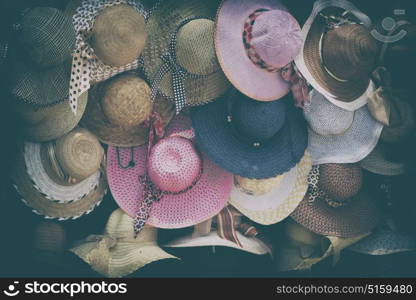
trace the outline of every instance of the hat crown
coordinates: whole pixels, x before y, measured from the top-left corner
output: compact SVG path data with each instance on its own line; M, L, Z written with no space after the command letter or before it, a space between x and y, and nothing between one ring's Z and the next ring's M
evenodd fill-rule
M58 65L69 59L75 46L76 34L71 18L67 16L57 9L48 7L37 7L30 10L23 18L21 24L21 31L19 39L26 53L32 62L40 67L49 67Z
M107 82L102 95L101 104L104 115L113 125L123 127L133 127L138 125L149 119L152 111L151 92L150 88L144 80L132 74L123 74Z
M346 80L356 80L358 76L368 76L374 68L378 55L378 49L377 42L372 36L370 32L365 26L356 24L345 24L327 32L324 36L322 44L322 57L325 67L333 74L337 77Z
M289 219L284 225L285 225L284 230L285 235L290 239L294 241L305 245L316 246L320 246L321 242L322 236L319 235L311 231L305 227Z
M189 21L180 28L176 36L176 58L179 65L192 74L205 75L211 74L220 69L216 57L214 43L214 38L215 24L213 20L200 18Z
M185 138L177 136L172 136L160 140L156 145L152 147L147 164L148 170L148 174L153 183L155 184L163 191L174 193L180 192L190 187L197 179L200 174L202 166L201 159L192 142Z
M363 176L361 168L356 164L321 164L319 172L320 172L320 176L318 184L319 186L330 198L338 200L346 200L356 195L360 191L362 184Z
M66 135L60 138L56 142L56 147L55 151L57 160L63 171L71 177L77 179L80 181L95 173L100 167L104 154L104 150L96 137L85 129L79 128L72 131Z
M234 99L234 102L231 113L233 126L237 130L239 134L255 142L263 142L267 141L277 134L284 125L286 116L286 106L284 100L280 100L268 102L255 101L241 94L238 99Z
M289 12L282 10L272 10L262 12L257 16L253 25L251 33L251 45L255 50L259 57L269 65L276 68L281 68L288 64L297 56L300 51L302 42L301 29L297 21Z

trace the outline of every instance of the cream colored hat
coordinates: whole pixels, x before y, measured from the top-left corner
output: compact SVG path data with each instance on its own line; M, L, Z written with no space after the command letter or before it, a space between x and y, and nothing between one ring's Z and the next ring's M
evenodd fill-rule
M312 164L310 155L306 152L303 158L296 166L286 173L270 179L260 180L237 177L235 177L235 184L231 193L229 203L237 209L244 215L253 221L265 225L269 225L279 222L291 214L302 200L308 188L307 179L310 169L311 171Z
M128 275L153 262L164 259L177 259L176 257L169 254L160 248L157 244L157 228L146 225L135 239L134 236L133 219L120 209L116 209L111 215L107 223L105 231L103 235L95 236L89 236L77 246L74 247L70 250L91 266L97 272L107 277L122 277Z

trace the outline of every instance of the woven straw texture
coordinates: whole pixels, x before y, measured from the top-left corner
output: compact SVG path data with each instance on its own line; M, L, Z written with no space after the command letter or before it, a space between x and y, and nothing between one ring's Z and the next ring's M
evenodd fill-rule
M312 161L313 165L329 163L354 163L360 161L372 151L378 142L383 126L382 124L377 122L371 115L367 107L366 105L355 111L354 115L354 119L349 129L342 134L331 136L324 136L316 134L313 130L309 129L308 150L312 157ZM319 101L327 105L334 105L329 102L320 94L315 90L312 94L311 105ZM309 115L309 119L314 119L314 115ZM332 125L327 123L328 127Z
M37 142L44 142L56 139L66 134L75 128L79 122L86 108L88 96L88 91L87 93L82 94L78 100L77 112L76 114L72 113L70 107L66 101L54 105L50 107L42 108L38 109L29 104L18 102L14 103L14 108L17 114L20 118L22 122L24 136L28 141Z
M143 126L142 122L149 118L151 114L150 90L146 84L138 78L133 79L134 75L125 74L108 81L95 85L89 92L89 99L86 111L80 123L94 133L102 142L113 146L128 147L141 145L147 142L149 127ZM165 127L174 116L174 108L172 104L161 97L155 98L154 109L160 115ZM105 95L105 90L111 94ZM118 124L124 124L124 126L118 126ZM134 84L139 82L140 85Z
M359 163L362 168L370 172L381 175L388 176L395 176L403 174L405 172L406 168L405 164L401 162L390 161L386 158L385 151L383 148L383 143L379 142L372 152L362 160Z
M58 253L62 253L65 249L66 237L66 233L64 229L61 224L55 222L49 221L44 221L37 225L34 231L33 245L36 250L46 251L50 251Z
M111 214L106 226L105 235L88 237L78 245L69 250L74 253L91 266L96 271L102 275L110 278L126 276L153 262L165 259L177 259L176 257L169 254L160 248L157 244L157 229L149 226L145 226L138 236L134 239L133 224L133 219L126 214L121 209L117 209Z
M86 196L78 201L61 204L52 202L36 189L27 173L25 163L23 149L22 149L18 156L18 157L11 175L16 189L18 193L22 198L21 200L37 214L42 215L46 218L51 219L65 220L70 219L76 219L91 212L95 207L99 205L106 192L107 184L105 176L101 175L99 184Z
M302 200L307 190L308 186L306 179L312 166L310 156L307 152L305 155L296 167L292 168L289 172L282 175L284 177L278 186L276 186L270 193L260 196L254 196L248 195L240 191L234 186L233 190L231 194L229 203L239 210L243 215L260 224L267 225L273 224L281 221L291 214Z
M181 28L177 34L176 49L176 59L177 63L190 73L207 75L202 78L192 79L189 78L184 80L184 84L187 104L191 106L198 105L214 100L224 94L229 86L229 84L217 62L214 46L214 21L196 19L188 23ZM186 0L177 1L167 0L160 9L157 9L149 20L146 28L149 35L143 54L144 67L144 73L150 82L154 79L159 69L163 64L161 57L168 51L172 36L181 22L189 17L199 16L203 17L214 18L218 1L208 1ZM173 101L172 75L169 71L160 82L159 90L162 95Z
M33 63L40 68L47 68L60 65L65 61L71 58L71 54L75 46L75 32L71 18L55 8L43 7L35 7L28 12L23 18L21 24L21 31L19 35L19 41L26 54Z
M286 174L282 174L275 177L264 179L252 179L239 176L238 175L234 176L234 186L239 190L249 195L255 196L259 196L264 195L270 192L275 188L281 184Z

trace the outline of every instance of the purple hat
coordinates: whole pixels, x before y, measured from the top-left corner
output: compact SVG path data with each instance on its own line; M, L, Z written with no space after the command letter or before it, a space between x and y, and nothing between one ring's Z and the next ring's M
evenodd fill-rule
M279 99L288 93L290 86L282 77L280 71L286 66L293 61L298 54L302 43L300 26L296 20L279 1L271 0L242 1L236 0L224 0L220 6L217 16L215 39L216 52L220 64L229 81L244 94L251 98L262 101L270 101Z

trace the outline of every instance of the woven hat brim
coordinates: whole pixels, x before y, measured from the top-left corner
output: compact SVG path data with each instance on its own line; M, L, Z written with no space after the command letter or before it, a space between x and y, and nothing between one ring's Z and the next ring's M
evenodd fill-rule
M222 99L217 101L191 110L191 115L197 143L201 150L205 153L217 164L233 174L248 178L260 179L273 177L285 173L297 164L304 155L307 144L307 131L305 122L299 111L290 103L285 100L278 101L286 101L286 121L279 133L265 145L258 147L254 147L238 140L235 136L227 121L227 106L226 99Z
M195 0L179 1L168 0L164 2L162 7L154 12L153 16L149 20L146 26L146 30L148 33L148 38L142 54L143 60L143 70L146 77L151 83L163 63L161 57L168 50L172 34L184 19L197 16L206 17L210 17L214 19L219 0L211 1L199 1ZM184 83L187 103L187 105L192 106L202 105L212 101L225 94L229 86L229 83L220 68L218 71L198 79L186 79ZM159 87L159 91L163 96L173 102L172 74L168 72L163 79Z
M354 119L349 129L342 134L334 136L323 136L316 134L313 130L309 129L308 150L312 158L312 164L315 165L329 163L356 163L364 158L376 147L383 128L383 125L375 120L371 115L366 105L355 111L354 115Z
M406 168L404 163L389 161L386 159L381 148L383 146L379 143L364 159L359 162L360 166L364 169L372 173L387 176L397 176L402 174L405 172Z
M252 1L227 0L222 2L218 10L216 21L215 46L218 59L222 69L230 82L242 93L251 98L262 101L269 101L276 100L286 95L289 91L289 84L281 77L280 73L275 73L269 72L255 65L248 57L243 42L243 26L248 16L258 9L281 10L288 11L279 1L268 0Z
M258 196L252 196L244 193L234 186L230 198L229 203L239 210L245 216L257 223L264 225L268 225L277 223L281 221L291 214L302 200L307 190L308 186L306 179L312 166L310 155L306 152L305 155L299 163L287 173L283 174L284 178L272 191L264 195Z
M110 146L127 147L132 147L145 144L148 140L149 129L139 125L129 128L124 128L112 125L108 122L106 122L106 118L100 108L98 90L100 86L96 85L90 90L89 99L85 113L80 123L96 135L101 142ZM173 105L161 97L157 97L155 100L155 109L160 115L165 126L169 123L174 116L175 112L174 113Z
M362 190L356 195L348 205L344 207L332 208L322 199L316 199L313 203L309 203L307 194L299 205L291 215L294 220L311 231L321 235L345 238L353 238L371 232L378 224L380 220L380 212L374 201L367 192Z
M69 103L65 101L49 107L40 109L46 111L32 110L27 110L26 114L23 118L27 117L35 120L37 114L47 114L41 121L34 125L26 123L23 119L23 132L27 140L34 142L45 142L54 140L68 133L78 125L85 111L87 103L88 93L84 93L79 97L78 102L77 110L76 114L72 113Z
M126 276L136 271L149 264L160 260L169 259L177 259L177 257L169 254L162 249L155 243L143 243L143 244L119 241L114 247L109 250L108 262L101 262L99 257L91 251L96 246L97 242L86 242L71 249L70 250L92 267L92 269L100 273L101 275L112 278ZM100 261L100 264L106 264L107 269L106 273L101 266L97 268L96 261Z
M78 201L70 203L55 203L48 199L35 188L27 172L22 150L21 149L11 174L15 187L18 193L22 198L21 200L37 214L42 215L46 218L51 219L65 220L78 218L85 214L89 213L97 207L101 202L106 193L107 183L105 176L102 174L99 184L86 196Z
M163 245L163 247L172 248L196 247L213 246L218 246L234 248L243 251L259 255L263 255L268 253L268 249L261 243L255 238L249 238L238 232L237 233L237 237L243 247L239 247L236 243L222 238L218 236L217 232L212 232L207 235L198 237L186 236L175 240Z

